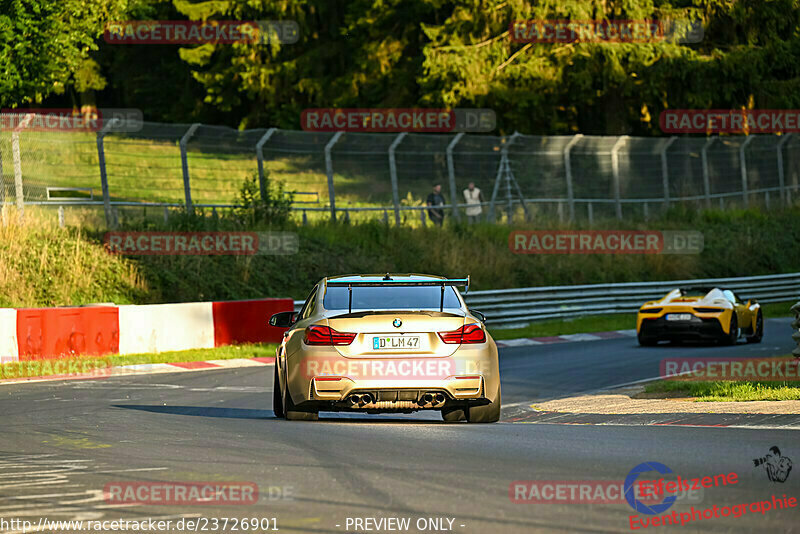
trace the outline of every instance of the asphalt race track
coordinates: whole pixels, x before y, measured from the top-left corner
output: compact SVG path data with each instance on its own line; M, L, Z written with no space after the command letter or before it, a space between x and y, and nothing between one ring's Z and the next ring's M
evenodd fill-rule
M629 518L635 511L626 503L513 503L508 490L516 480L568 481L607 480L621 483L633 467L648 460L663 463L685 479L736 472L739 480L735 485L705 489L696 508L724 507L781 497L800 497L800 471L796 467L784 483L770 482L763 467L755 467L752 459L763 456L776 444L787 457L800 462L800 425L766 429L608 424L549 424L522 417L531 403L658 376L660 359L667 357L764 356L790 353L792 347L788 319L767 320L765 337L760 345L638 347L634 338L501 349L504 421L491 425L444 424L436 413L407 416L343 416L325 413L319 422L291 422L275 419L271 410L272 367L261 367L0 386L0 519L51 520L78 519L89 520L211 518L276 518L279 532L391 532L387 529L347 528L349 518L411 518L411 531L481 533L630 531ZM258 484L259 502L248 505L123 505L105 502L102 489L109 483L137 481L238 481ZM715 532L799 532L798 508L701 520L684 526L652 527L646 531ZM443 528L416 529L418 519L445 518ZM691 505L678 502L668 511L687 512Z

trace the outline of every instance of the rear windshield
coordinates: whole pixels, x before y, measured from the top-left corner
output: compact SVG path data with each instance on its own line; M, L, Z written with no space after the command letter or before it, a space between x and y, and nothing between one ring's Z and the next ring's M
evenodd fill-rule
M709 293L710 289L706 288L685 288L681 290L681 296L688 297L705 297Z
M441 302L441 287L429 286L401 286L397 287L352 287L352 310L368 310L439 309ZM324 308L330 310L348 310L348 287L328 287L323 300ZM444 308L460 308L461 306L455 290L451 285L445 288Z

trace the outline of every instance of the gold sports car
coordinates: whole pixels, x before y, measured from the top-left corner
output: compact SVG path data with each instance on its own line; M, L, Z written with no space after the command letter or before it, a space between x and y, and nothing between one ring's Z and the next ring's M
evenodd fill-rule
M764 323L760 304L755 300L742 301L734 292L728 289L712 287L690 287L675 289L659 300L647 302L640 308L637 317L637 334L639 343L645 346L654 345L662 340L678 341L687 340L714 340L724 344L734 344L743 335L749 343L759 343L763 337Z
M497 347L484 325L485 317L479 312L468 309L456 286L469 286L469 278L453 279L414 274L352 275L324 278L317 283L299 312L280 312L269 318L269 325L288 328L277 351L273 389L273 409L276 415L291 420L317 420L319 411L342 411L366 413L409 413L420 410L438 410L447 422L466 420L471 423L496 422L500 417L501 397Z

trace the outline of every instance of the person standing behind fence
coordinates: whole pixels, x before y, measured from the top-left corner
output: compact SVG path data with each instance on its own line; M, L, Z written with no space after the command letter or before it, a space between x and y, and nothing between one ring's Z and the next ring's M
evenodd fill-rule
M480 216L482 212L481 204L484 200L481 190L475 186L474 182L470 182L467 187L463 192L467 206L466 210L467 219L470 224L479 222Z
M428 195L426 203L429 208L428 213L429 217L434 224L442 226L444 217L444 209L436 206L444 206L444 198L441 194L441 184L436 184L433 188L433 192Z

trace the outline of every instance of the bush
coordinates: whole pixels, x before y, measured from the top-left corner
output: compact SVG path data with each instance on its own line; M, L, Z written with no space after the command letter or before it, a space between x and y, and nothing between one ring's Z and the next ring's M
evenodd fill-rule
M262 224L271 225L284 225L290 216L293 199L293 193L285 191L283 181L272 182L268 175L264 175L266 198L262 198L258 180L258 175L254 174L244 180L239 192L239 196L236 203L240 206L233 211L234 217L240 225L247 228Z

